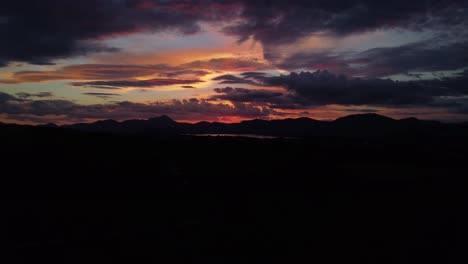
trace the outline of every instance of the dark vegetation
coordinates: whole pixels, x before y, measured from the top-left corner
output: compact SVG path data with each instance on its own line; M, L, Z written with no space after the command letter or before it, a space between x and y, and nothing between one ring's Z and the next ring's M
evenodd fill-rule
M375 115L350 116L334 122L321 122L303 119L266 122L257 120L235 125L201 123L196 125L178 124L165 117L147 121L133 121L135 131L110 129L122 123L107 121L70 128L50 126L38 127L0 124L2 174L0 186L4 197L1 203L0 232L3 263L180 263L252 263L269 262L288 263L303 260L320 263L466 263L465 254L468 234L467 199L468 137L466 124L443 124L412 119L394 120ZM264 140L243 138L181 136L177 133L255 133L296 137Z

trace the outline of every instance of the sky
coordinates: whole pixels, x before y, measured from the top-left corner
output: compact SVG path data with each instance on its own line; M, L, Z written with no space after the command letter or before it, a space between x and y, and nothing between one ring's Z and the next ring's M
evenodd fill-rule
M118 120L145 119L166 114L177 121L190 122L207 121L236 122L248 119L275 119L307 117L326 121L350 114L376 113L396 118L413 117L451 122L468 121L468 0L415 0L411 1L337 0L197 0L2 0L0 6L0 122L27 124L55 123L62 124L111 119Z

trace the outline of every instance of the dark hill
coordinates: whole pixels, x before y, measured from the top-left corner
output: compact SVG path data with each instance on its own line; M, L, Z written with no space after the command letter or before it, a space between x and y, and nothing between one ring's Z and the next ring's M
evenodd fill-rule
M370 125L387 124L392 123L396 120L385 116L373 113L369 113L371 114L365 114L351 115L339 118L334 121L335 123L340 124L362 125Z
M128 120L120 122L113 120L109 120L99 121L92 123L85 123L70 125L66 125L62 127L69 128L83 131L92 132L108 133L119 134L140 134L160 136L167 135L176 135L180 133L179 124L167 116L160 116L162 117L157 117L146 120L137 119L133 120Z
M162 136L166 137L187 134L250 134L289 137L312 137L316 136L325 137L377 137L404 134L423 135L438 134L450 135L454 133L458 135L461 130L466 130L467 126L463 124L456 126L433 121L424 121L413 118L397 120L377 114L363 114L359 115L352 115L340 118L334 121L320 121L308 118L273 120L263 120L259 119L243 121L239 123L200 122L195 124L179 123L166 116L157 117L146 120L130 120L119 122L112 120L107 120L86 124L67 125L62 127L69 128L83 131L105 133Z

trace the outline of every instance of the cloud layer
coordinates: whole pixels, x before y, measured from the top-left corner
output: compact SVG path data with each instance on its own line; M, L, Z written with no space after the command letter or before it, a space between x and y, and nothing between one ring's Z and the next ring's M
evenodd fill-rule
M23 61L39 64L48 64L52 59L85 54L90 52L115 51L113 47L103 46L98 40L112 36L141 32L176 31L182 34L193 34L200 30L200 22L224 24L224 32L238 37L241 41L252 38L260 42L266 47L282 43L289 43L312 34L344 35L380 29L399 28L418 30L425 28L448 30L466 25L467 9L468 3L463 0L440 1L426 0L380 2L368 0L351 0L347 1L319 0L305 1L301 0L285 1L280 0L262 1L231 0L175 1L145 0L93 0L71 1L39 0L5 0L0 5L0 34L5 36L0 44L0 61Z
M297 97L308 100L313 105L326 105L330 104L347 105L378 105L389 106L422 105L429 104L435 101L435 97L454 97L468 95L468 89L465 84L467 80L464 78L448 78L441 80L413 81L395 81L388 79L370 79L348 78L343 75L336 75L326 71L318 71L316 72L310 72L292 73L288 75L266 78L265 82L270 85L281 85L289 92Z
M258 1L236 0L176 0L172 1L150 0L93 0L71 1L43 0L4 0L0 5L0 84L8 93L0 92L0 114L23 119L54 116L69 120L145 118L163 114L183 120L205 119L212 120L221 116L264 117L284 111L306 111L332 105L355 107L356 111L370 107L391 109L426 107L465 113L467 108L468 36L468 0L419 0L409 1L397 0L389 2L369 0L280 0ZM180 88L173 98L199 98L147 104L128 102L125 94L112 92L124 88L156 88L163 86L175 86ZM201 47L206 42L208 47L216 47L212 53L197 51L182 53L190 57L172 61L172 56L182 49L191 50L188 46ZM382 44L367 43L366 34L380 34L403 39ZM32 89L48 87L46 82L66 81L68 91L41 92ZM117 98L123 101L107 104L90 104L83 99L93 96L102 99ZM244 51L224 49L227 40L255 47ZM126 65L118 59L126 56L145 57L148 52L150 65L138 65L140 59L128 60ZM366 48L347 43L339 49L339 41L351 38ZM129 34L137 40L141 34L148 43L127 42ZM152 46L148 39L157 41L160 37L164 43ZM88 88L85 93L79 93L77 88ZM136 54L142 45L147 51ZM195 95L191 89L201 86ZM87 55L76 60L69 60L80 55ZM105 60L116 55L112 63ZM118 54L94 55L101 52ZM86 64L73 65L77 60ZM414 81L398 81L407 78Z
M346 52L338 53L331 51L326 51L306 53L297 53L283 59L277 63L278 67L288 70L303 69L328 70L352 76L364 76L372 78L383 77L399 74L409 74L417 72L452 71L458 70L468 66L468 60L461 54L468 54L468 41L449 43L444 43L439 40L433 40L406 44L395 47L375 48L360 52Z
M467 78L459 77L430 80L408 81L395 81L388 79L371 79L349 78L343 75L336 75L327 71L292 73L285 75L256 77L267 86L281 86L286 90L282 92L277 92L259 89L231 88L215 88L216 95L212 96L211 100L225 100L235 102L267 104L270 108L287 109L298 109L311 108L328 105L359 106L367 105L404 108L409 107L458 107L466 101L462 98L468 95Z
M50 122L50 120L54 120L67 123L101 119L111 119L122 120L138 118L149 118L162 115L169 115L175 119L180 120L219 120L228 117L252 118L267 117L274 112L265 108L242 103L226 104L219 104L193 98L186 100L174 100L166 102L157 101L147 104L124 101L108 104L81 105L71 101L65 100L35 100L37 101L26 100L4 93L0 92L0 114L4 114L8 116L12 119L21 120L27 120L35 122ZM98 94L88 94L95 96L112 96L115 94L100 93Z
M67 80L116 81L128 81L131 79L157 75L166 79L170 82L170 80L177 80L174 78L199 78L212 73L208 70L217 71L247 71L251 70L255 71L269 69L272 67L254 60L231 58L216 58L218 59L200 60L185 64L173 66L165 64L147 65L121 64L83 64L61 67L56 70L42 71L16 71L10 79L0 79L0 83L9 84L44 82ZM160 80L165 80L161 77Z
M108 0L57 1L53 0L6 0L0 4L0 16L5 18L0 25L0 34L5 36L0 44L0 60L11 61L24 61L37 64L48 63L51 59L67 57L75 55L81 55L92 52L115 51L112 47L102 46L94 41L107 37L144 31L152 31L175 30L185 34L189 34L199 31L197 21L203 19L203 14L187 13L181 8L172 8L177 6L178 2L154 1L154 9L149 5L145 8L145 3L151 1L126 0L122 1Z
M193 80L175 79L171 79L166 78L162 79L158 79L138 80L129 80L107 81L81 82L75 82L71 84L75 86L96 88L105 89L117 89L129 87L152 88L150 87L164 86L186 84L193 84L203 82L200 80Z

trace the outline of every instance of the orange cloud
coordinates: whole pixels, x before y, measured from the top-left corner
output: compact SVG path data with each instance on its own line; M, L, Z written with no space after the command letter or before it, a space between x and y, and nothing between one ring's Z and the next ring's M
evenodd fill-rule
M80 87L105 88L103 89L115 89L131 87L132 88L136 87L145 88L150 88L160 86L165 86L187 84L195 84L203 81L197 79L191 80L178 79L160 78L157 79L139 80L128 80L106 81L82 82L78 82L72 83L72 85Z
M247 59L225 58L215 58L208 60L203 60L195 61L182 65L183 67L192 68L196 68L209 70L226 71L255 71L268 70L272 69L272 66L261 61L256 59Z
M0 83L14 83L37 82L42 82L62 80L117 80L149 76L159 72L166 72L175 70L178 68L166 65L119 65L97 64L82 64L80 65L73 65L64 67L55 71L23 71L14 73L11 79L6 79L0 80Z
M132 52L123 50L112 54L106 53L94 55L93 59L98 63L119 64L117 63L134 64L161 64L161 63L173 65L184 64L200 60L208 60L218 58L254 59L263 60L263 46L259 43L251 42L247 42L240 44L237 43L235 38L216 33L220 29L207 25L203 25L209 37L213 38L213 33L216 39L216 44L200 46L184 47L166 47L161 50L141 52L139 48ZM145 50L147 47L142 43L140 48L139 38L135 38L136 42L132 43L132 45ZM143 37L142 42L150 41ZM163 39L168 36L158 36ZM130 40L121 40L127 42Z
M132 65L110 64L86 64L67 66L54 71L23 71L14 73L9 79L0 79L0 83L28 83L43 82L63 80L79 80L101 81L137 79L139 80L163 76L172 77L170 76L201 77L211 73L206 70L213 71L250 71L271 69L270 65L256 59L218 58L213 58L215 59L194 61L177 66L173 66L165 64L151 65Z

